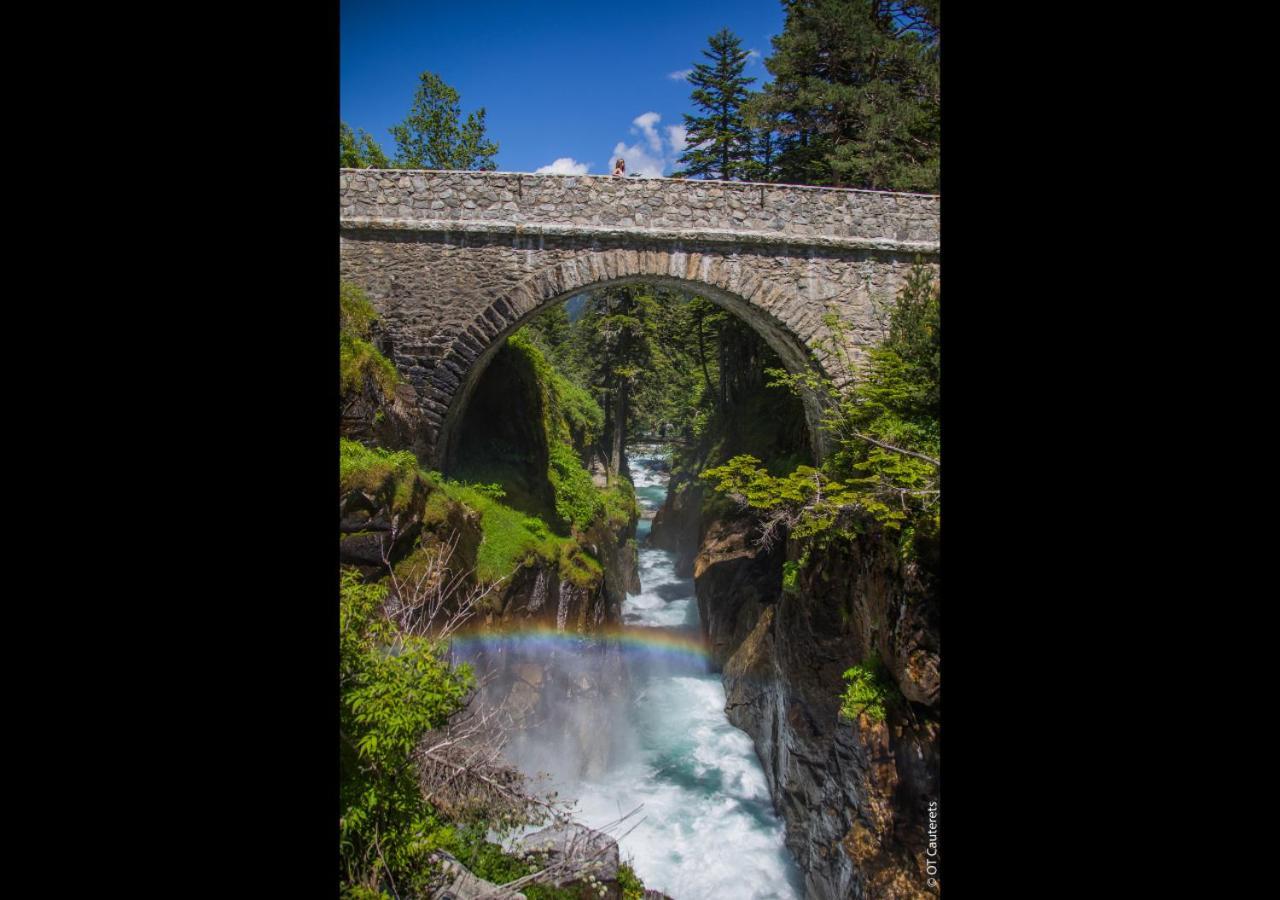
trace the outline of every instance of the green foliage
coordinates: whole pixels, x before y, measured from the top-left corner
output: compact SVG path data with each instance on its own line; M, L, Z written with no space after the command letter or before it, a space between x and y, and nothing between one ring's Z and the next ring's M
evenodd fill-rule
M773 384L816 396L823 406L822 425L833 449L819 471L804 465L785 475L771 474L754 456L742 455L703 473L718 490L741 498L746 504L787 524L795 538L853 536L867 517L885 528L901 530L900 541L905 553L923 535L933 535L940 526L940 301L938 288L927 269L916 266L889 316L887 339L868 354L869 361L848 388L840 388L814 370L792 373L772 368ZM856 368L846 352L846 335L834 314L825 320L832 337L827 346L851 371Z
M623 863L618 867L617 882L622 891L622 900L643 900L645 888L643 882L629 863Z
M470 483L469 487L485 496L495 500L501 500L507 494L500 484L492 483L488 484Z
M872 654L861 664L848 669L843 676L848 684L841 698L842 703L840 712L846 719L855 720L864 713L872 722L883 722L886 716L886 706L902 700L889 674L885 671L877 656Z
M793 593L797 591L798 587L798 579L800 566L798 562L788 560L783 563L783 571L782 588L785 593Z
M779 133L774 168L779 180L795 183L910 191L939 190L940 92L939 85L940 3L936 0L921 3L898 0L788 0L783 32L772 39L774 53L764 62L775 78L748 101L748 115Z
M536 517L526 517L522 523L523 527L531 533L537 540L545 540L549 538L551 534L546 523Z
M508 338L507 347L525 358L535 375L542 393L545 429L549 444L559 441L583 448L599 439L604 425L604 412L588 391L565 375L552 363L539 345L539 336L527 329L520 329Z
M548 476L554 491L556 513L566 524L580 532L585 531L604 511L604 500L593 484L591 477L571 447L562 443L553 443L550 448L550 456Z
M339 341L341 390L344 395L359 392L367 382L373 384L387 401L393 398L395 387L401 380L395 366L369 341L377 315L364 292L352 283L340 282L340 326Z
M603 568L600 563L576 543L565 546L560 559L559 568L560 577L584 589L590 589L599 584L603 576Z
M752 508L765 512L780 511L790 514L791 536L799 539L827 534L833 531L847 509L859 507L873 514L883 525L896 526L907 514L863 489L862 479L854 479L855 485L838 481L811 466L801 465L786 475L774 476L751 454L735 456L725 464L705 470L702 477L712 482L716 490L741 498ZM852 518L838 532L849 537L857 533L858 521Z
M442 647L433 641L399 633L383 611L386 587L362 583L356 571L343 571L340 586L340 804L340 861L349 896L375 895L388 876L402 890L420 884L430 872L428 835L440 824L434 811L423 799L412 754L426 731L441 727L462 707L475 679L467 666L450 667Z
M681 170L673 173L673 177L707 177L725 180L743 178L751 174L755 150L755 138L744 118L742 107L748 96L748 85L756 80L742 75L749 53L742 49L740 39L727 28L711 36L703 53L712 63L696 63L688 79L693 88L691 99L704 114L699 116L684 114L688 148L680 156Z
M497 165L494 159L498 151L498 145L485 139L485 111L483 107L469 114L462 122L459 93L432 72L423 72L410 110L404 121L390 129L397 145L396 166L403 168L450 170L495 170Z
M532 854L524 858L508 853L500 845L488 840L485 826L469 826L444 829L435 836L436 845L451 854L474 875L495 884L505 884L537 871L546 866L545 854ZM551 885L534 883L523 887L520 891L530 900L580 900L583 892L576 888L557 888Z
M452 499L479 513L482 537L477 553L475 576L478 581L490 583L509 576L518 568L536 561L556 565L566 547L576 546L571 540L552 534L544 522L510 507L473 486L444 481L441 485L443 491Z
M340 168L387 168L389 164L387 159L380 147L369 134L360 129L353 133L351 128L344 121L340 125Z
M605 409L605 440L612 445L612 420L621 413L625 421L621 444L639 435L666 433L689 435L697 418L705 420L716 400L718 364L715 353L720 325L727 315L711 303L669 289L639 284L597 290L582 296L582 314L575 322L554 324L549 332L542 329L541 315L523 330L543 346L554 367L583 389L586 397L600 398L592 407Z
M633 519L639 516L639 508L637 504L634 486L627 478L616 478L608 487L600 490L603 506L604 521L609 528L615 530L625 525Z
M342 438L340 442L339 471L340 488L343 493L358 489L389 503L394 510L404 509L419 493L431 490L431 485L422 477L416 457L408 451L390 451L380 448L369 448L357 442Z
M370 343L343 333L339 337L340 389L344 395L356 393L367 383L374 384L382 397L389 401L394 397L395 386L400 382L400 377L393 364Z
M372 327L378 318L376 312L364 291L358 286L343 280L340 284L340 330L354 337L368 340L371 336Z

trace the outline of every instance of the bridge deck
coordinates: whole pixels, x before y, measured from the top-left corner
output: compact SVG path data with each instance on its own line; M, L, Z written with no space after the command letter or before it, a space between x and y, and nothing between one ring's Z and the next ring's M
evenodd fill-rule
M520 174L516 173L341 169L340 204L344 229L401 230L648 237L663 240L720 240L911 251L932 254L938 251L940 197L930 195L740 182Z

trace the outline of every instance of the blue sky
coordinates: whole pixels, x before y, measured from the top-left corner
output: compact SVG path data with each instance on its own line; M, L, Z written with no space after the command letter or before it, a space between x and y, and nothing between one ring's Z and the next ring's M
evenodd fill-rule
M373 135L390 158L396 148L387 128L405 118L422 71L433 71L460 92L463 115L483 105L487 112L487 135L499 143L498 166L501 171L532 172L549 167L564 173L608 174L617 155L628 159L628 173L670 174L683 144L683 113L695 111L689 99L690 85L678 75L702 61L709 35L726 26L739 36L745 49L757 51L743 73L757 78L753 90L769 77L761 59L771 53L770 37L782 31L784 16L780 0L653 0L640 4L585 2L518 3L501 0L472 4L426 0L343 0L340 13L341 120Z

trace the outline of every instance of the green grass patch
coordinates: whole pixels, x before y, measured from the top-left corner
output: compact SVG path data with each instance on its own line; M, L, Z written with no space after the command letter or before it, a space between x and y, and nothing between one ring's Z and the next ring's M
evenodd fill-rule
M604 511L604 499L594 485L590 474L582 464L578 456L568 444L557 442L551 444L548 476L554 492L556 513L565 524L580 532L585 531Z
M598 584L603 577L603 567L597 560L575 543L571 543L560 556L559 569L561 578L570 582L582 589L588 590Z
M393 399L395 387L401 379L393 364L370 341L373 325L377 319L377 314L364 292L353 284L342 282L340 288L340 371L341 389L344 394L356 393L363 389L366 379L375 384L387 400Z
M360 490L389 505L393 511L399 511L407 507L422 494L432 490L432 485L423 475L413 454L407 451L390 451L379 448L369 448L355 441L340 438L340 490L344 493L354 490Z
M343 332L340 336L340 386L343 394L353 394L361 391L367 379L373 382L387 401L393 399L396 385L400 382L400 377L392 362L383 356L370 342Z
M378 317L376 312L364 291L360 287L344 281L340 283L340 330L360 339L368 339L371 335L372 326Z
M617 882L622 891L623 900L643 900L645 888L643 882L629 863L624 863L619 866L617 877Z
M476 578L483 582L491 582L510 575L521 566L538 561L553 564L559 561L564 548L578 546L572 540L554 535L543 521L506 505L476 487L444 481L442 487L451 499L462 503L479 513L483 537L477 553Z
M607 525L612 529L622 528L639 515L634 487L631 481L625 478L618 478L612 485L601 491L603 511Z
M535 374L543 396L544 425L549 444L561 442L583 446L595 442L603 432L605 414L591 394L562 375L523 331L518 331L508 338L507 347L514 352L524 356Z

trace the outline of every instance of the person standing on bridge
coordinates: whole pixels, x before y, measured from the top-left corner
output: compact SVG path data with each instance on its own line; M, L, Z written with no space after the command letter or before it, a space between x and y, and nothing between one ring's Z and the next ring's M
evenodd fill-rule
M622 158L618 158L615 163L614 169L612 175L618 177L625 177L625 160Z

